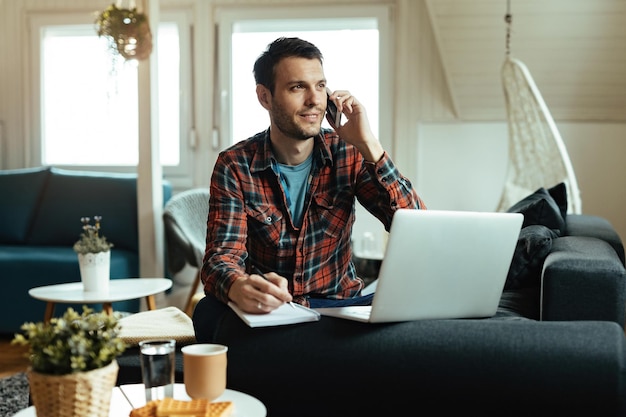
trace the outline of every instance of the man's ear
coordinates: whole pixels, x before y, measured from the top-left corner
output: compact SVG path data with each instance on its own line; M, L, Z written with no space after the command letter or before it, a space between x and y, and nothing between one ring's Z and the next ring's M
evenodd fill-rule
M258 100L261 105L267 110L271 110L271 104L272 98L271 93L268 88L260 84L256 84L256 91Z

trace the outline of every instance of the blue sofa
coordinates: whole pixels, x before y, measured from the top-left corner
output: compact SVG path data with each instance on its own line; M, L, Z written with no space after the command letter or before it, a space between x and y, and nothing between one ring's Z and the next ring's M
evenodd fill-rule
M0 210L0 334L16 333L25 321L39 321L43 320L46 303L30 297L27 290L38 286L81 281L76 252L72 249L82 230L81 217L102 216L102 233L114 246L111 253L111 279L139 277L137 201L137 174L100 173L66 170L53 167L32 168L0 171L0 193L3 197ZM113 303L113 310L135 312L139 310L139 299ZM164 203L172 196L171 185L165 180L163 186ZM57 310L66 309L68 305L58 305ZM97 310L101 309L101 305L92 305Z

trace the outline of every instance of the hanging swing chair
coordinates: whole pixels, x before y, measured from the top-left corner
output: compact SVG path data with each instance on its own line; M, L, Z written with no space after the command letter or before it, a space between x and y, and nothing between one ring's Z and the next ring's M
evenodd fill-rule
M503 192L497 210L505 211L518 201L542 187L546 189L563 182L567 189L568 212L578 214L582 212L579 188L567 150L549 110L526 65L521 61L510 56L510 29L512 18L508 11L505 20L507 24L506 58L501 69L501 73L507 112L509 143L509 160Z

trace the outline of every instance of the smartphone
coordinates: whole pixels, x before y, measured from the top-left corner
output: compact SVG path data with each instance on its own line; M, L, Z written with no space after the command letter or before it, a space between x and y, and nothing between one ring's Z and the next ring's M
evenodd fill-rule
M338 111L337 107L334 102L330 98L330 96L327 92L327 101L326 118L329 123L331 127L336 128L340 126L341 120L341 112Z

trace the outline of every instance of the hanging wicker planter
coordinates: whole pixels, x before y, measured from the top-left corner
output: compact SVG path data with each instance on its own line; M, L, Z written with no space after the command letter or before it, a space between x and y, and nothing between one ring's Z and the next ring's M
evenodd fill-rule
M111 48L114 53L121 55L124 59L129 60L133 59L142 60L148 58L153 49L152 36L147 16L138 12L136 7L130 8L121 8L115 4L111 4L108 8L101 12L96 21L98 36L105 36L109 38Z

